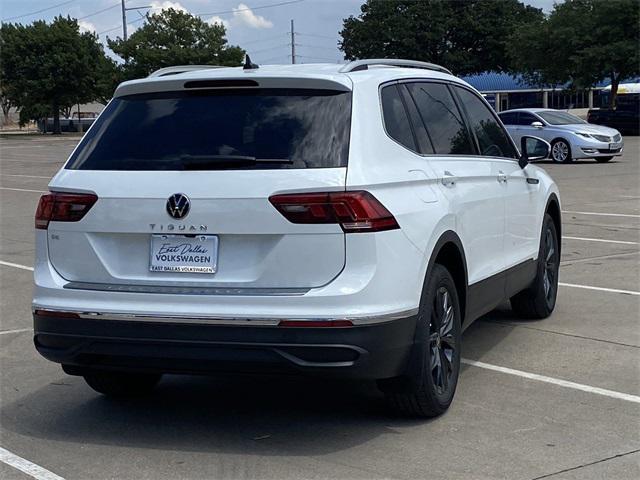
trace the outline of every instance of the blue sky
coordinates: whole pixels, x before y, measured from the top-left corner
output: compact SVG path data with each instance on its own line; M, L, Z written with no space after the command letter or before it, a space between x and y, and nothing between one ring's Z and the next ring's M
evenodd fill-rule
M295 21L296 40L298 60L305 63L316 62L337 62L343 60L337 45L343 19L351 15L359 15L361 0L127 0L127 8L152 5L152 9L144 8L127 12L129 34L142 24L142 15L150 11L155 12L170 6L197 14L207 21L223 22L227 28L228 43L238 45L246 49L256 63L290 63L290 19ZM120 0L0 0L0 18L16 22L29 23L37 19L49 20L60 13L80 19L81 28L95 31L103 42L107 36L114 38L122 35ZM553 7L554 0L525 0L526 3L548 11ZM16 19L11 18L44 9L48 10Z

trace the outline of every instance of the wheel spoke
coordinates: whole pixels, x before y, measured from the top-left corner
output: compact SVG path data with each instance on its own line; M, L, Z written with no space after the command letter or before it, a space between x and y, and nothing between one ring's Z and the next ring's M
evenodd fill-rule
M454 313L453 307L449 306L448 310L445 312L445 316L441 323L440 330L440 335L443 336L448 335L451 331L453 327Z
M552 234L550 230L547 231L545 242L546 244L547 253L546 260L549 261L552 259L555 254L555 250L554 245L553 238Z
M545 271L543 280L543 284L545 295L547 298L550 290L550 284L548 276L548 272Z
M434 347L431 351L432 351L431 358L432 356L432 375L434 383L437 387L442 387L442 363L440 353L438 348Z
M442 385L443 389L448 389L448 384L450 372L449 364L448 360L445 355L443 349L439 349L440 360L442 373L441 372L442 378Z
M451 294L447 287L442 285L436 290L432 307L430 328L428 336L428 346L431 376L437 393L443 395L449 388L453 371L453 360L457 347L454 333L454 325L456 312L452 300Z
M437 312L433 309L430 316L430 333L437 333L439 328L440 322Z
M449 292L445 289L442 294L442 309L443 313L447 312L450 306L449 299Z
M451 350L455 350L456 346L456 342L454 336L450 334L445 336L441 336L441 341L444 345L449 347Z

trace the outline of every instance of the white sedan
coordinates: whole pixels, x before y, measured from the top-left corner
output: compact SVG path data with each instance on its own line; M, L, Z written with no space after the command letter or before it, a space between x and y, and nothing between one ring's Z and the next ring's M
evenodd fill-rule
M500 112L499 116L515 142L519 144L521 137L527 135L534 136L542 138L551 144L551 150L550 157L557 162L570 162L577 159L592 158L601 163L607 162L615 156L621 156L624 144L620 132L615 129L599 125L590 124L576 116L566 112L552 109L532 108L530 109L517 109Z

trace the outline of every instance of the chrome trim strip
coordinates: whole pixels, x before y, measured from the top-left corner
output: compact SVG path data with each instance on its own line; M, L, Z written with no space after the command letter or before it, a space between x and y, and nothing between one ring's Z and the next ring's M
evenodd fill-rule
M376 316L353 317L348 315L337 317L315 317L311 318L297 317L268 318L262 317L251 318L247 317L199 316L164 315L142 314L95 312L82 312L78 311L46 308L34 306L32 310L43 310L48 312L75 313L82 319L92 319L122 321L132 321L170 323L201 324L235 326L277 326L281 320L316 321L351 320L355 326L378 324L406 318L417 315L418 308L395 313Z
M182 286L152 285L124 285L100 283L76 282L72 282L64 284L63 288L67 289L135 293L168 294L185 295L207 295L230 296L298 296L306 294L311 288L236 288L214 287Z

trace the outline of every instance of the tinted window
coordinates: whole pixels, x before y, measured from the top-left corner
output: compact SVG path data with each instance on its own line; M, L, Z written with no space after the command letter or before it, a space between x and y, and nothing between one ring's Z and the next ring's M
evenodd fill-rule
M525 112L519 112L519 123L517 124L522 125L529 126L534 122L539 122L540 120L533 115L529 113Z
M418 147L420 153L425 154L431 154L435 153L429 136L425 126L417 109L414 101L407 89L405 85L397 85L403 100L412 125Z
M509 139L508 135L503 128L496 120L490 109L482 102L478 96L468 90L458 87L454 87L458 93L468 117L470 125L478 140L481 155L502 157L517 158L517 154Z
M323 90L276 89L224 90L165 92L114 98L83 140L71 159L68 168L90 170L194 170L339 167L347 164L350 125L351 93Z
M516 112L513 112L509 113L503 113L499 114L500 119L502 120L503 124L508 125L516 125L517 123L517 118L518 116Z
M537 113L547 122L552 125L560 125L581 124L588 123L578 117L568 113L559 111L545 111Z
M386 131L391 137L403 145L412 150L417 150L407 113L399 92L397 86L393 85L383 88L381 93L383 114Z
M426 83L412 83L407 85L430 137L436 154L476 154L461 115L446 85L442 84Z

